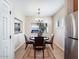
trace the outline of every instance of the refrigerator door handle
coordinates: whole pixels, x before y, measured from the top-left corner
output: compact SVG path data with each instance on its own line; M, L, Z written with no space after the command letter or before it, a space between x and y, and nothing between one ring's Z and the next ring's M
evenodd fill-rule
M79 40L77 38L69 37L68 38L75 40Z

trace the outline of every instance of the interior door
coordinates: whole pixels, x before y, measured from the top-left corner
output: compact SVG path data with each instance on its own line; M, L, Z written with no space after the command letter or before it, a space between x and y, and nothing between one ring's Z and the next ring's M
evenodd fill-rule
M10 20L11 22L10 17L10 13L9 6L7 2L4 1L6 0L2 1L4 0L0 0L0 59L12 59L10 58L11 56L11 45L10 41L11 43L10 34L11 30L10 32L11 27L10 29L11 26L9 25L11 25Z

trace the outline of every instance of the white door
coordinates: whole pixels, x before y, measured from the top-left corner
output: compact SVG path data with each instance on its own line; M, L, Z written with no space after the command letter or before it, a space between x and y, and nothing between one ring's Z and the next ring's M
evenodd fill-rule
M0 59L11 59L11 45L10 40L11 42L10 35L11 29L10 31L11 27L10 29L11 25L10 27L11 24L10 21L11 21L10 17L10 13L9 6L6 1L5 3L5 0L3 1L4 0L0 0Z

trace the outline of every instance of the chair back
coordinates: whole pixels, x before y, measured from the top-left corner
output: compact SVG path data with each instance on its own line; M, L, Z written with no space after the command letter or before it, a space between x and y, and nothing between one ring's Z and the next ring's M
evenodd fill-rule
M27 42L28 41L26 35L24 33L25 41Z
M52 36L50 41L53 43L54 35Z
M44 46L44 37L35 37L35 46Z

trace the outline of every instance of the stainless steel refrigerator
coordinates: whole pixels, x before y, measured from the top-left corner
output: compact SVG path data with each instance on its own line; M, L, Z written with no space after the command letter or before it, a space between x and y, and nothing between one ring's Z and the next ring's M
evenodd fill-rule
M75 13L72 13L66 16L65 19L65 31L66 29L65 36L65 48L64 55L64 59L78 59L78 12L73 12Z

